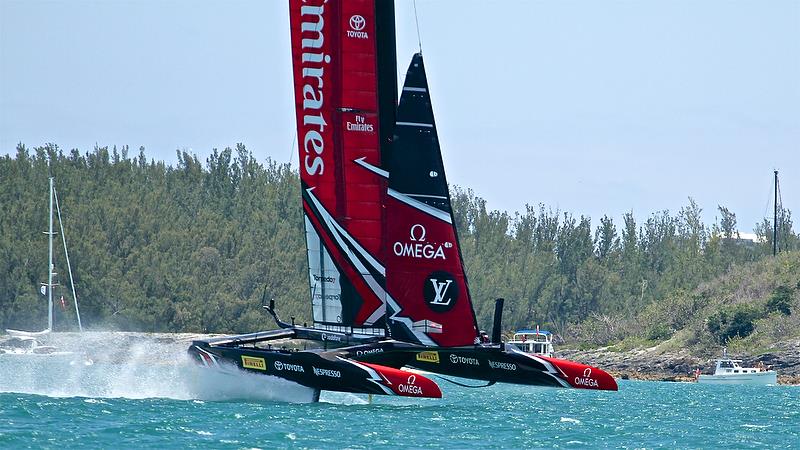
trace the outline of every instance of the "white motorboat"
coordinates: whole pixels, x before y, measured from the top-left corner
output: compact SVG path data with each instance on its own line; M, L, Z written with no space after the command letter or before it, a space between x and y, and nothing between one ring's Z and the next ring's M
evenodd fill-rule
M512 340L507 343L514 345L522 351L530 354L551 357L553 356L554 350L552 342L553 336L549 331L541 330L537 325L536 329L521 329L516 331Z
M714 373L713 375L703 374L696 373L698 383L709 384L743 384L760 385L777 384L777 372L761 365L758 367L744 367L740 364L742 360L731 359L727 357L727 352L723 350L723 357L717 360Z

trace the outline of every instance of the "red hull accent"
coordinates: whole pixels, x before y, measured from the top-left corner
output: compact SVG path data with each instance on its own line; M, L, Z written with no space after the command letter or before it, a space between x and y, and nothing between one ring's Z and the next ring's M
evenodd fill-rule
M378 372L383 377L386 382L385 384L397 395L402 396L428 398L442 398L442 392L436 383L432 380L422 375L393 368L370 363L360 363Z
M555 366L563 375L565 380L574 388L583 389L607 390L618 391L618 386L614 378L609 374L603 370L595 367L567 360L560 359L541 356L537 357L549 362Z

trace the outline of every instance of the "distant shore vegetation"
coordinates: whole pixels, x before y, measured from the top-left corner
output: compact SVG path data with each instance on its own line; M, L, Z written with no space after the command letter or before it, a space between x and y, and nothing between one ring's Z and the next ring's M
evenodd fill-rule
M288 165L269 160L260 164L243 145L213 151L205 161L179 150L175 166L148 159L142 147L132 156L128 147L64 151L53 145L29 149L20 143L15 155L0 157L0 327L40 330L46 322L46 301L38 289L46 277L47 246L46 242L48 158L56 182L83 322L88 328L136 331L226 333L256 331L274 326L259 306L263 293L276 301L280 313L300 323L311 320L298 173ZM742 239L735 213L718 204L719 222L708 225L701 221L701 208L690 198L678 212L656 211L639 224L630 212L618 224L606 215L593 224L591 218L536 205L514 214L487 209L485 201L469 189L454 186L450 190L471 292L480 326L490 328L494 298L506 297L504 324L508 330L539 325L554 332L566 343L595 346L668 340L684 332L686 343L733 344L761 330L762 336L798 333L796 323L800 282L800 238L793 232L791 212L782 208L778 215L779 258L772 258L772 222L766 219L754 227L755 239ZM55 264L65 305L57 305L56 330L71 330L75 321L65 264ZM56 245L57 261L63 261L63 249Z

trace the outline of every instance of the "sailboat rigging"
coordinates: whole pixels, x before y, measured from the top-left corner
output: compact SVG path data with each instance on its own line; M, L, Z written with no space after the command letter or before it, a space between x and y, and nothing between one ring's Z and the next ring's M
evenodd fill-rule
M47 328L37 332L33 332L10 329L5 329L8 335L22 339L32 340L52 332L54 328L54 303L53 298L54 288L60 285L53 280L56 275L54 260L54 236L59 233L54 231L54 211L57 216L69 277L79 332L83 331L72 272L67 248L65 232L53 174L49 172L48 180L49 189L48 230L44 232L48 237L48 271L47 282L41 282L40 292L48 297L48 315ZM50 170L50 164L48 160L48 170ZM63 295L61 301L64 308Z

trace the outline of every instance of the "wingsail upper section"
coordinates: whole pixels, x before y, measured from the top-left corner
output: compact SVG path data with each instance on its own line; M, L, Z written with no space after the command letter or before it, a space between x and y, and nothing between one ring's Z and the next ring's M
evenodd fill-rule
M309 279L315 323L322 326L369 327L384 328L384 277L375 275L382 270L369 261L379 261L383 255L383 200L386 188L384 177L364 168L363 162L375 167L381 167L377 59L376 0L290 0L290 21L300 173L302 184L309 267Z
M386 268L387 290L393 301L389 303L388 311L390 328L395 338L419 342L418 336L420 332L440 346L457 346L473 344L478 334L477 325L465 274L456 230L454 226L449 193L421 54L415 54L408 70L397 110L392 152L388 162L389 172L388 196L386 200Z

